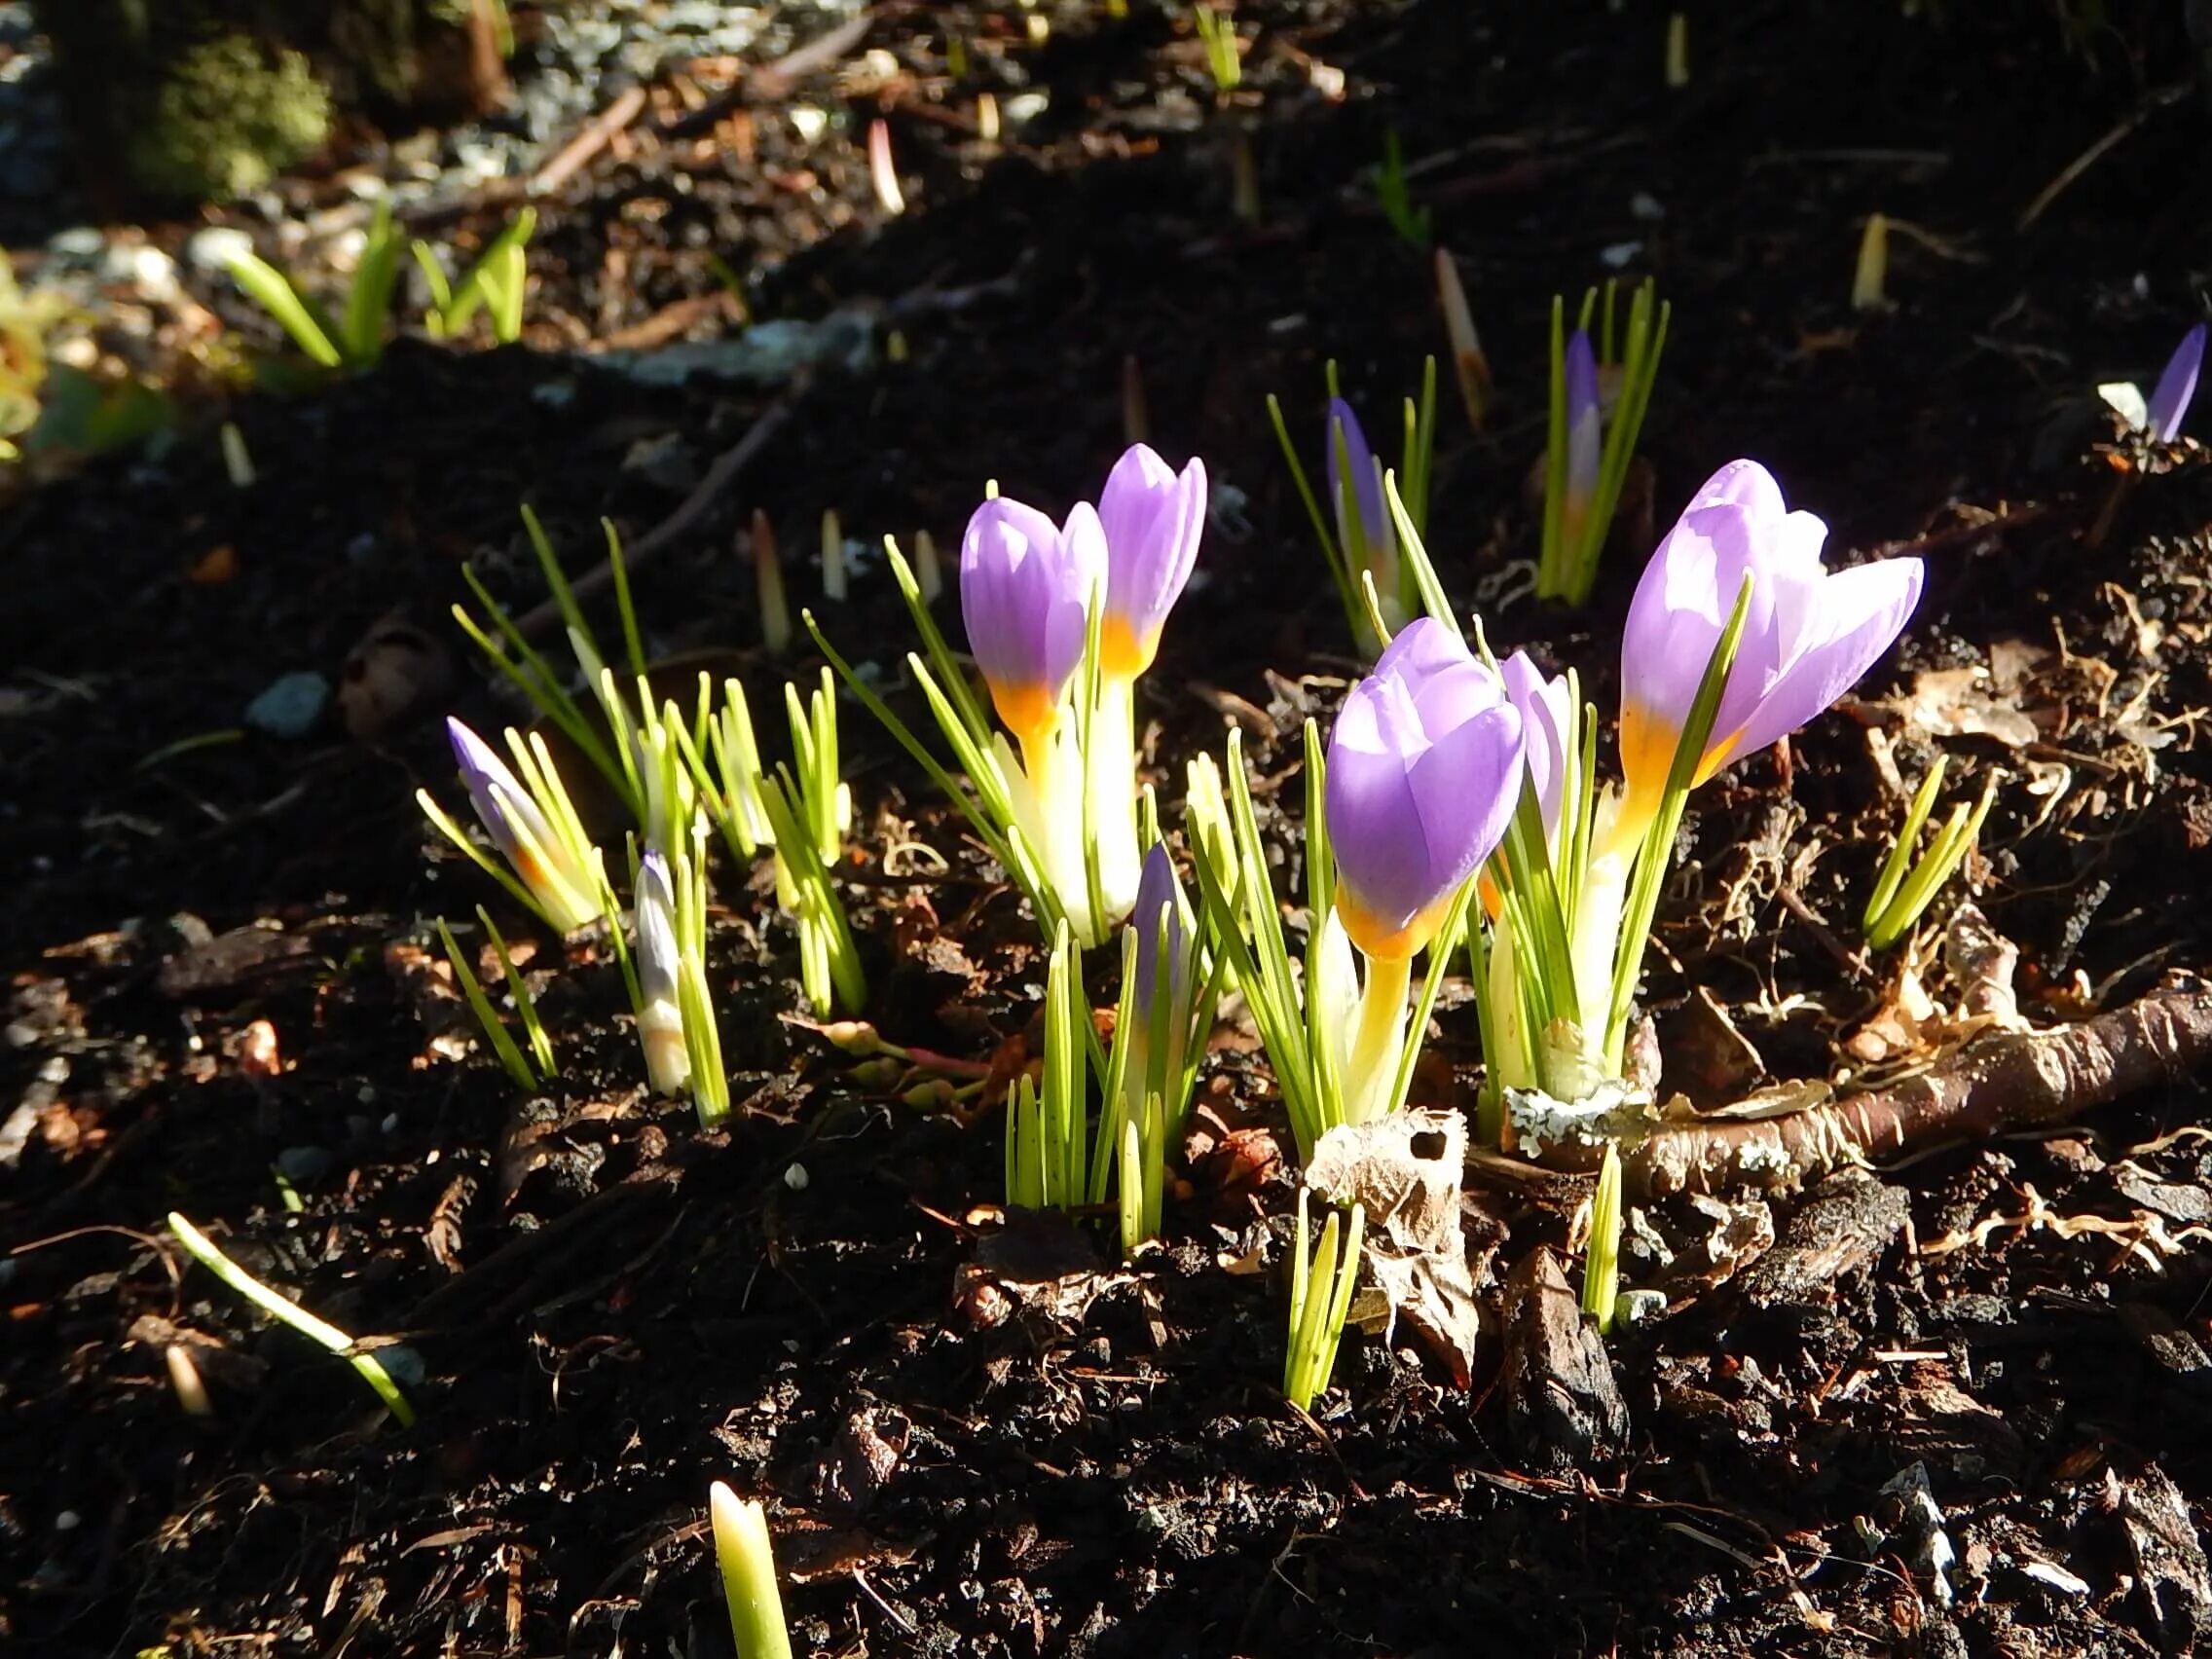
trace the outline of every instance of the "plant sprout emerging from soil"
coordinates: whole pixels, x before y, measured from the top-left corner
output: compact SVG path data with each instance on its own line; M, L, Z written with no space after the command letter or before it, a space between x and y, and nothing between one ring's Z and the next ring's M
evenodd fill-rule
M1208 72L1219 94L1224 95L1235 91L1241 83L1241 63L1238 39L1233 16L1227 8L1217 8L1201 3L1193 7L1193 23L1203 49Z
M551 1039L537 1014L534 1000L504 940L484 906L477 906L478 921L494 950L510 996L524 1026L528 1051L515 1044L443 918L436 925L452 974L502 1066L519 1088L530 1091L553 1077L557 1069Z
M401 246L388 203L380 203L354 272L340 319L333 319L283 273L248 250L233 255L228 272L240 288L274 318L306 355L324 368L364 370L373 367L382 355L391 294L396 280Z
M1198 1059L1213 1022L1225 958L1207 955L1164 844L1156 840L1147 855L1135 907L1123 937L1124 970L1088 1198L1094 1206L1105 1200L1109 1176L1118 1163L1121 1235L1124 1255L1161 1232L1167 1151L1186 1121Z
M1543 533L1536 581L1537 596L1578 606L1587 605L1653 388L1672 309L1656 301L1652 283L1646 279L1632 295L1627 318L1616 339L1615 286L1594 289L1586 291L1574 331L1565 334L1564 301L1555 297L1552 319L1552 376ZM1594 344L1590 332L1594 319L1600 331Z
M1303 1413L1329 1382L1357 1277L1364 1234L1364 1210L1358 1203L1350 1206L1347 1223L1343 1212L1332 1209L1322 1229L1318 1245L1309 1255L1309 1204L1307 1191L1300 1189L1292 1259L1292 1280L1283 1389L1289 1401Z
M673 1096L688 1088L702 1127L714 1127L729 1115L728 1086L706 969L706 826L695 822L685 839L666 850L648 848L634 872L636 947L632 960L633 1005L651 1085L657 1093Z
M415 1412L386 1368L373 1353L358 1350L352 1338L251 1276L181 1214L169 1212L166 1226L186 1251L231 1289L287 1326L335 1354L345 1356L403 1428L413 1426Z
M527 287L527 247L535 228L535 209L525 206L497 235L456 285L448 277L435 249L420 239L412 242L412 253L423 275L430 302L424 316L424 327L433 339L453 339L464 331L480 308L486 313L495 343L508 346L520 340Z
M1413 248L1424 250L1431 244L1432 215L1428 207L1414 207L1400 135L1394 129L1385 133L1383 159L1376 170L1375 191L1379 208L1395 235Z
M1088 1091L1077 1020L1088 1014L1082 1007L1079 959L1069 927L1063 920L1057 931L1048 967L1041 1083L1024 1071L1015 1081L1007 1100L1005 1172L1006 1202L1010 1208L1075 1210L1087 1203L1088 1167Z
M790 1659L793 1651L776 1576L774 1556L763 1506L757 1500L740 1499L727 1485L716 1481L710 1490L710 1515L714 1544L738 1659Z
M1909 933L1967 857L1993 803L1996 779L1989 779L1975 804L1957 803L1944 824L1936 830L1926 853L1915 862L1913 853L1931 817L1947 766L1947 756L1938 756L1914 794L1903 825L1885 861L1862 915L1862 928L1870 949L1888 950Z
M1622 1198L1622 1168L1617 1145L1609 1142L1604 1149L1589 1213L1589 1232L1580 1309L1594 1319L1601 1334L1610 1333L1619 1297L1619 1254L1623 1221Z
M1271 422L1333 579L1356 645L1365 657L1379 652L1385 637L1420 611L1423 603L1413 568L1402 558L1399 536L1384 499L1383 469L1350 405L1341 396L1336 366L1332 361L1325 369L1329 398L1323 452L1329 509L1325 513L1294 446L1278 400L1272 393L1267 401ZM1424 533L1435 437L1436 366L1432 357L1425 362L1419 397L1404 400L1400 494L1417 535ZM1382 625L1381 633L1369 613L1365 591L1371 586Z

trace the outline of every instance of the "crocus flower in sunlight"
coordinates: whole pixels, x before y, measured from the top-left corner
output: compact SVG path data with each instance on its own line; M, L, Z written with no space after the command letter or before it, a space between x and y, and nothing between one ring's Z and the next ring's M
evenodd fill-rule
M1571 335L1565 350L1565 379L1567 440L1562 535L1568 545L1577 545L1598 496L1603 457L1602 412L1598 369L1588 333L1578 328Z
M1105 563L1104 537L1095 509L1080 502L1062 528L1034 508L1002 498L986 500L973 515L963 539L960 567L960 601L971 648L1002 719L1028 750L1051 737L1086 644L1088 597Z
M580 864L529 793L499 756L461 720L447 719L449 740L480 822L550 923L564 933L575 931L599 917L599 878L595 869Z
M1346 702L1334 728L1327 762L1326 796L1329 835L1339 867L1336 903L1350 940L1371 958L1404 962L1430 941L1456 891L1473 874L1504 835L1517 799L1524 762L1523 721L1497 675L1473 657L1458 637L1431 618L1421 616L1402 630Z
M1750 604L1740 645L1695 781L1702 783L1722 765L1771 745L1829 708L1894 644L1921 596L1924 570L1918 558L1891 559L1830 573L1820 561L1827 527L1810 512L1787 510L1778 482L1757 462L1740 459L1721 468L1706 483L1654 552L1638 585L1623 633L1620 745L1626 792L1615 831L1618 840L1640 835L1659 806L1679 736L1747 574L1752 578Z
M1354 412L1343 398L1330 398L1325 452L1330 499L1335 511L1339 541L1355 580L1360 570L1371 571L1384 621L1394 626L1403 619L1399 594L1398 550L1394 527L1383 495L1381 471ZM1346 512L1346 471L1348 466L1352 512Z
M2164 368L2148 405L2146 425L2151 436L2163 444L2175 441L2197 387L2207 336L2206 324L2198 323L2184 338Z
M1189 578L1205 521L1208 481L1202 461L1194 458L1178 475L1152 448L1138 443L1127 450L1111 470L1097 506L1106 551L1106 596L1101 627L1101 669L1107 677L1127 681L1151 667L1162 624Z
M679 979L681 961L676 927L676 903L666 861L658 851L648 851L641 862L636 888L635 917L638 943L637 966L640 1000L638 1026L652 1088L661 1095L678 1095L689 1082L690 1065L680 1004Z

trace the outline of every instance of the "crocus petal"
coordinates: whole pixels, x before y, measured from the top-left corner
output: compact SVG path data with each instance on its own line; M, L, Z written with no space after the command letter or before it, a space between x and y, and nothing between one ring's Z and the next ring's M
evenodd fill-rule
M1788 510L1773 476L1755 462L1739 460L1714 474L1656 549L1639 583L1623 635L1621 750L1629 798L1620 822L1634 833L1654 809L1698 688L1747 575L1752 580L1745 626L1697 777L1701 781L1719 765L1764 747L1830 706L1896 639L1920 593L1919 562L1900 560L1830 575L1820 563L1826 526L1813 514Z
M1338 866L1339 907L1353 940L1371 955L1405 955L1424 944L1441 906L1501 839L1517 798L1523 762L1521 721L1496 676L1466 653L1464 645L1433 619L1420 618L1399 635L1372 676L1353 688L1337 719L1328 758L1325 811Z
M1556 835L1567 771L1572 761L1567 751L1567 735L1572 724L1569 683L1564 675L1547 681L1525 651L1516 651L1499 666L1505 692L1522 719L1529 785L1535 793L1547 838Z
M1171 1008L1182 1005L1189 977L1181 912L1182 896L1174 867L1163 844L1156 842L1145 858L1137 895L1128 924L1138 930L1135 995L1138 1008L1149 1020L1153 998L1159 986L1159 963L1161 919L1163 909L1167 918L1167 991Z
M2169 360L2147 406L2147 424L2151 436L2163 443L2173 443L2188 411L2197 386L2206 341L2207 327L2201 322L2189 331Z
M1565 471L1565 509L1569 535L1592 507L1598 484L1603 453L1601 411L1595 355L1586 332L1577 328L1568 341L1565 352L1565 397L1567 451Z
M1829 709L1894 644L1916 607L1924 586L1924 568L1919 558L1898 558L1874 562L1831 574L1821 586L1814 637L1769 689L1757 711L1717 762L1761 750ZM1716 740L1725 741L1731 734L1716 732Z
M973 515L963 539L960 571L961 602L970 646L1008 726L1027 737L1050 728L1084 650L1087 602L1091 582L1103 566L1103 540L1093 509L1079 506L1065 533L1041 511L1002 498L985 501Z
M1348 545L1353 539L1342 510L1344 486L1343 467L1348 463L1361 536L1372 554L1381 550L1395 550L1394 533L1382 495L1379 470L1372 451L1351 407L1340 397L1330 399L1325 457L1331 500L1337 510L1339 539ZM1339 432L1344 448L1340 458Z
M533 844L550 850L558 846L550 827L522 785L494 750L460 719L447 718L449 741L481 824L512 865L526 846Z
M1106 672L1131 678L1151 666L1161 628L1191 574L1205 518L1206 477L1202 462L1194 457L1179 476L1150 447L1140 444L1126 451L1110 473L1096 509L1105 549L1107 590L1102 624L1102 665Z

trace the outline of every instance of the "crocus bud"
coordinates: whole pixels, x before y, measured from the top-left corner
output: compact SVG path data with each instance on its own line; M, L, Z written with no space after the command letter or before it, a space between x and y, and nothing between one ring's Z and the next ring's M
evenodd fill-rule
M1027 747L1050 737L1086 645L1088 596L1105 565L1104 535L1095 509L1080 502L1062 529L1037 509L999 497L986 501L974 513L963 539L960 566L960 598L970 645L1002 719Z
M1618 825L1623 835L1639 834L1657 809L1683 725L1748 573L1752 591L1739 646L1695 780L1701 783L1726 762L1763 749L1826 710L1871 667L1901 632L1921 594L1924 568L1917 558L1891 559L1831 573L1820 562L1826 526L1810 512L1787 510L1777 482L1759 463L1741 459L1721 468L1704 486L1652 555L1632 601L1622 644L1621 757L1627 792Z
M2148 406L2147 425L2150 435L2160 443L2175 441L2196 389L2206 342L2207 326L2200 322L2186 335L2164 368Z
M1164 989L1171 1009L1182 1007L1189 991L1190 968L1182 916L1183 896L1172 863L1163 844L1155 842L1146 856L1129 925L1137 929L1136 1003L1148 1018L1155 996ZM1164 979L1160 969L1161 918L1165 911L1167 958Z
M679 998L680 949L676 933L674 894L666 862L658 851L648 851L640 864L636 894L637 968L641 1005L637 1023L652 1088L659 1094L675 1096L689 1083L690 1066Z
M1396 536L1383 496L1380 471L1356 416L1342 398L1330 399L1325 457L1331 502L1335 510L1339 541L1356 571L1362 568L1374 572L1379 601L1396 602ZM1348 467L1353 515L1346 515L1346 471Z
M478 818L518 877L556 928L567 934L587 925L599 915L597 874L574 856L527 791L498 755L461 720L448 718L448 737Z
M1473 658L1462 640L1425 615L1407 624L1378 660L1375 672L1350 692L1335 724L1327 762L1326 804L1329 838L1338 866L1336 903L1349 937L1370 958L1407 959L1431 940L1453 897L1502 839L1516 803L1525 762L1522 721L1496 674Z
M1506 695L1522 718L1528 784L1536 796L1547 840L1557 838L1567 775L1578 763L1571 748L1576 721L1572 688L1565 675L1546 680L1525 651L1515 651L1499 668Z
M1563 535L1569 546L1577 544L1597 497L1603 457L1602 421L1598 368L1588 333L1578 327L1565 347L1565 392L1567 444L1563 512Z
M1204 464L1195 457L1178 475L1149 447L1139 442L1127 450L1110 472L1097 507L1105 543L1107 590L1101 627L1101 669L1108 675L1130 680L1152 665L1161 625L1189 578L1205 520L1207 490Z

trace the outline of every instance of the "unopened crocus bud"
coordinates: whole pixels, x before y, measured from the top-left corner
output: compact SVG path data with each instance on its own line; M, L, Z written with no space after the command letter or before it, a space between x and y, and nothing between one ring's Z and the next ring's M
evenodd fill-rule
M2199 377L2206 341L2206 324L2200 323L2187 333L2163 371L2148 405L2147 427L2151 436L2160 443L2174 442L2192 402Z
M640 997L638 1026L651 1085L656 1093L672 1096L681 1092L689 1082L690 1068L679 995L681 958L676 927L674 893L666 862L658 850L647 852L640 865L636 894L637 968Z
M1568 546L1577 545L1597 498L1603 456L1602 422L1598 370L1593 348L1586 332L1577 328L1565 347L1566 457L1563 510L1563 535Z
M578 861L520 782L497 754L461 720L449 717L447 726L450 743L479 821L552 925L566 934L586 926L600 914L597 872Z
M1182 915L1183 894L1165 845L1156 842L1146 855L1129 925L1138 930L1135 994L1138 1007L1148 1018L1155 997L1164 990L1171 1009L1183 1007L1189 992L1190 965ZM1163 977L1160 956L1163 914L1167 954Z
M1394 528L1384 499L1380 470L1354 412L1341 397L1330 399L1325 458L1331 501L1335 510L1339 540L1355 574L1363 569L1373 572L1379 600L1390 606L1397 598L1397 545ZM1346 513L1346 471L1353 512Z
M1105 674L1128 681L1151 667L1164 619L1188 582L1205 522L1207 484L1203 462L1195 457L1178 475L1153 449L1139 442L1126 450L1110 473L1096 508L1105 542L1107 589L1101 626L1101 668Z
M1079 503L1063 528L1036 509L1001 497L985 501L972 517L963 539L960 566L960 599L970 645L1001 718L1027 749L1049 739L1086 645L1088 596L1105 565L1104 536L1096 511L1088 503Z
M1752 579L1749 609L1736 656L1694 782L1702 783L1723 764L1765 748L1826 710L1871 667L1901 632L1921 594L1924 568L1917 557L1880 561L1830 573L1821 563L1826 526L1810 512L1788 510L1775 478L1755 461L1741 459L1721 468L1703 487L1654 552L1634 595L1623 637L1620 742L1626 792L1615 831L1621 839L1640 835L1658 808L1679 737L1747 574Z
M1336 903L1351 940L1369 957L1403 961L1430 942L1456 892L1500 842L1516 804L1524 763L1522 721L1497 675L1471 655L1461 639L1425 615L1407 624L1379 658L1375 672L1350 692L1336 721L1327 760L1326 798L1329 837L1338 866Z
M1500 675L1507 696L1522 719L1528 784L1537 799L1547 839L1557 839L1567 775L1577 763L1571 745L1576 722L1572 686L1564 675L1546 680L1525 651L1516 651L1500 665Z

